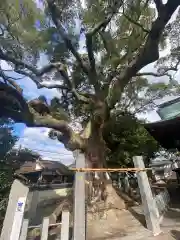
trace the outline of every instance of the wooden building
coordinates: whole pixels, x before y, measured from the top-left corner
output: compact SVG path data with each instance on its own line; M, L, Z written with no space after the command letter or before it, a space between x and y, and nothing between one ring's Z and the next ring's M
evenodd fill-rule
M37 183L46 184L50 183L52 184L59 183L57 184L64 183L72 183L74 178L74 176L73 172L68 169L65 165L59 162L46 160L38 160L34 161L28 161L23 164L20 169L15 172L15 176L20 179L27 182L32 183Z
M149 133L160 143L162 147L169 150L173 149L177 149L180 150L180 97L178 98L177 98L167 102L160 105L157 111L162 120L152 123L145 124L144 126Z
M144 126L149 133L158 141L163 148L176 152L177 150L180 151L180 97L177 98L159 105L157 112L162 120L152 123L145 124ZM180 168L177 163L177 166L171 167L171 171L173 171L174 176L176 172L176 177L179 183L180 183ZM178 159L174 159L175 161Z

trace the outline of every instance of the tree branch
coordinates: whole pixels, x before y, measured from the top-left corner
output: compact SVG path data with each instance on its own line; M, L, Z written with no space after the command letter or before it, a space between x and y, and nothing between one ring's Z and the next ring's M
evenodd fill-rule
M57 131L62 133L63 138L61 140L65 145L67 147L72 150L78 149L82 149L86 146L85 145L83 138L81 137L73 131L66 121L62 120L57 120L54 118L49 114L43 116L36 112L25 100L19 92L15 89L10 86L5 84L5 83L0 82L0 109L1 109L0 113L0 117L7 117L13 119L15 122L24 123L29 127L42 127L51 128Z
M107 25L108 25L112 18L114 14L111 14L110 16L105 19L105 20L98 23L92 30L87 33L86 34L86 46L88 54L89 62L90 62L90 66L92 74L91 79L90 79L94 87L96 92L98 92L100 89L100 87L98 83L96 70L95 63L95 59L93 51L93 36L103 28L105 29Z
M116 14L123 3L123 1L115 1L115 4L111 7L109 7L109 12L103 21L101 21L95 25L93 29L86 33L86 46L88 54L88 56L90 64L90 69L92 73L91 80L97 92L100 90L100 87L98 83L96 70L95 63L95 59L93 51L93 36L94 36L102 30L106 30L105 29L112 19L115 14L115 12Z
M110 53L109 49L105 36L104 32L105 33L104 31L100 31L99 34L101 38L105 49L109 57Z
M65 43L68 50L72 51L71 52L74 56L82 69L86 75L89 75L89 70L84 64L82 59L79 54L74 47L71 41L65 32L59 19L60 18L58 9L54 1L55 0L47 0L49 11L51 12L51 16L54 23L56 27L58 32L59 32Z
M62 64L59 62L51 63L45 66L38 70L37 68L16 58L8 55L8 54L3 53L2 49L1 51L0 49L0 58L1 60L5 60L5 61L13 63L17 69L20 67L26 68L27 69L33 73L38 77L40 77L49 72L53 69L56 68L60 67Z
M173 80L173 76L172 78L171 74L168 73L169 71L173 71L177 72L178 70L178 65L180 64L180 60L178 60L175 66L172 66L168 68L163 69L163 72L162 73L146 72L141 72L136 74L136 76L151 76L158 77L167 76L171 79L169 80Z
M159 12L157 19L153 22L151 29L147 37L146 41L144 45L140 50L136 57L130 62L127 68L123 71L122 71L120 75L114 79L112 81L109 88L109 93L106 100L110 108L114 108L113 107L120 98L125 87L133 76L134 76L145 66L155 61L159 58L159 48L158 48L161 35L166 25L170 19L172 15L180 4L180 1L176 0L176 1L167 0L169 1L164 5L163 6Z
M156 8L159 14L159 12L160 12L163 6L163 1L161 0L154 0L155 6L156 4Z
M69 89L73 94L75 98L79 101L86 103L89 103L90 101L90 99L84 96L80 93L79 94L75 88L74 83L72 80L71 81L68 75L63 66L62 65L60 69L59 67L59 71L61 75L64 79Z
M91 69L95 74L96 69L95 71L95 60L93 50L93 45L92 40L94 35L97 33L103 28L105 29L106 27L110 22L114 14L113 12L112 14L105 18L106 19L102 21L95 25L95 26L92 30L87 33L86 34L86 46L87 50L90 63Z
M144 72L140 73L137 73L136 76L149 76L160 77L167 76L171 79L169 80L172 80L172 78L171 74L165 73L167 72L161 73L146 72L142 73Z
M2 78L5 82L7 85L8 83L11 84L21 95L23 91L22 88L20 88L18 84L13 80L9 78L9 77L5 75L3 70L1 68L0 66L0 77L2 77Z
M20 74L29 77L36 85L38 89L45 87L46 88L51 89L55 88L64 90L68 90L72 92L74 96L77 100L85 103L89 103L90 101L90 99L84 96L84 94L77 92L77 91L74 86L73 82L70 80L68 75L64 69L64 65L59 63L58 65L57 63L58 70L65 81L67 85L68 86L58 84L56 83L52 84L48 84L44 83L38 79L38 77L31 73L29 73L23 70L20 70L16 69L15 71ZM45 67L44 68L45 70L50 69L49 65Z
M33 122L29 123L28 124L29 127L44 127L48 128L53 129L56 131L58 131L58 135L62 137L60 138L59 136L59 140L65 145L65 147L71 150L79 149L83 149L85 148L85 144L83 138L78 134L76 134L68 124L66 121L62 120L57 120L50 116L51 115L44 116L34 113L33 116Z
M149 30L146 29L142 26L144 25L142 25L128 16L124 13L123 14L123 15L128 21L141 28L145 33L149 33Z
M59 62L51 63L43 67L39 70L37 69L33 66L6 54L4 54L1 50L0 52L0 57L1 59L12 63L15 64L15 71L20 74L28 77L34 81L38 88L41 88L45 87L50 89L55 88L63 89L67 89L71 91L73 93L77 100L87 103L89 103L89 99L84 97L82 94L77 92L73 84L70 80L65 70L64 71L64 66L63 64ZM45 74L49 72L55 68L60 72L60 73L62 77L63 77L67 84L67 86L63 86L58 84L47 85L42 83L39 78ZM23 67L27 69L33 73L31 73L26 71L22 69L18 69L18 67ZM18 85L14 82L14 84L11 79L11 84L15 87L16 84L16 90Z
M18 90L5 83L0 82L0 99L1 99L0 103L0 107L1 111L0 112L0 116L9 117L15 120L15 121L22 122L25 120L26 122L31 121L32 121L32 115L29 110L29 107L27 103L21 94Z

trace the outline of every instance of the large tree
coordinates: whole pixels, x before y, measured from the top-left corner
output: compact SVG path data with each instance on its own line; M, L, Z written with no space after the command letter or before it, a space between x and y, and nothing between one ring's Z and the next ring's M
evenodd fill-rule
M95 168L105 166L108 149L105 135L111 132L112 122L128 112L136 112L150 108L154 105L154 100L168 94L174 94L177 89L176 83L173 78L172 71L176 72L179 64L178 45L179 11L173 23L167 24L180 4L179 0L169 0L164 5L162 0L136 0L132 1L122 0L117 1L91 0L84 1L86 5L82 7L80 1L68 1L52 0L38 1L42 8L38 8L34 1L27 0L21 1L13 1L9 0L0 3L1 11L0 59L8 62L16 74L13 78L8 77L8 73L2 69L0 73L3 80L0 84L0 100L1 116L9 117L18 122L23 122L29 127L46 127L51 129L50 137L59 139L69 150L80 149L85 155L88 165ZM26 100L17 80L18 76L30 78L40 88L46 87L50 89L55 88L60 92L59 98L52 99L49 106L44 96L30 101ZM159 59L159 50L166 49L169 38L171 46L171 53L160 61L156 72L141 72L142 68ZM167 83L148 82L146 76L160 77L165 75L169 79ZM39 60L42 52L49 63L39 68ZM83 128L79 132L74 130L73 125L77 120ZM85 42L85 49L79 51L79 42ZM80 31L76 30L80 24Z

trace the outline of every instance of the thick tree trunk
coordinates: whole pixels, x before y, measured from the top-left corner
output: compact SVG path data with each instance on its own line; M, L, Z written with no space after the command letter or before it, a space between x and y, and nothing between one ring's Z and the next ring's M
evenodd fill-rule
M113 229L119 229L119 224L122 220L123 210L126 208L124 200L117 194L115 189L113 188L111 179L107 179L106 174L99 174L99 179L95 179L95 176L91 176L88 180L89 180L89 187L91 184L91 189L94 188L94 196L92 193L88 195L87 193L88 198L88 202L87 211L88 209L87 216L87 235L89 240L93 235L94 239L99 236L104 237L103 233L106 232L111 233ZM88 144L87 152L85 153L86 157L86 163L88 167L97 168L106 167L105 161L106 153L106 147L104 141L97 136L98 131L95 132L96 135L89 139Z
M88 202L92 206L96 206L93 204L100 204L104 203L104 208L108 210L109 209L125 209L125 203L123 199L118 195L116 191L112 185L112 182L110 178L111 177L107 178L108 173L96 173L92 174L87 174L87 182L89 182L89 191L91 188L91 193L87 193ZM91 134L90 138L88 139L87 150L85 153L86 161L86 165L87 167L96 168L102 168L106 166L106 161L105 163L107 150L104 140L101 136L101 129L98 130L94 131L94 134Z

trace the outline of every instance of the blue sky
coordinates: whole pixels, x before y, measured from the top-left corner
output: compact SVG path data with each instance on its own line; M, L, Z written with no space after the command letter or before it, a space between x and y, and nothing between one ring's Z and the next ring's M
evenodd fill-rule
M55 161L60 161L67 165L71 164L74 160L72 154L72 152L66 150L63 145L59 142L55 140L52 140L48 138L48 133L49 129L43 128L28 128L23 124L15 124L14 129L15 134L19 135L19 139L15 146L15 147L19 148L20 146L23 147L27 147L40 153L44 159L51 159ZM37 89L37 88L33 81L26 77L20 80L17 80L20 86L22 87L24 95L27 99L32 99L37 97L40 95L44 95L49 99L60 94L59 93L58 91L54 89L45 89L47 88ZM1 61L1 65L2 69L11 70L11 68L5 61ZM47 63L46 62L44 58L43 59L43 64ZM14 76L14 73L9 73L9 75L13 74Z
M46 159L51 159L55 161L60 161L68 165L72 163L74 159L73 160L72 152L66 150L63 145L59 142L48 138L48 133L49 129L41 128L28 128L23 124L15 124L14 128L15 132L19 137L19 139L15 146L16 147L27 147L33 150L37 151ZM32 99L37 97L40 95L44 95L48 100L55 96L59 96L59 92L54 89L48 89L44 88L40 89L37 89L36 85L29 79L26 77L21 80L18 80L18 82L23 89L24 95L27 99ZM147 120L152 122L160 120L159 116L157 114L155 110L145 114L141 114L137 117L142 117L147 119ZM1 61L1 65L2 69L11 70L11 68L5 61ZM154 64L151 64L142 70L147 72L154 71ZM85 51L84 46L85 44L84 39L80 38L80 51L83 52ZM43 55L40 61L39 67L46 65L47 61ZM166 77L156 79L154 78L148 78L151 80L162 81L166 81ZM165 55L168 53L169 49L168 49L160 55ZM157 103L171 99L168 97ZM38 1L39 6L42 10L42 6L40 4L41 1ZM176 76L177 80L180 76L178 72ZM176 14L172 17L174 18Z

